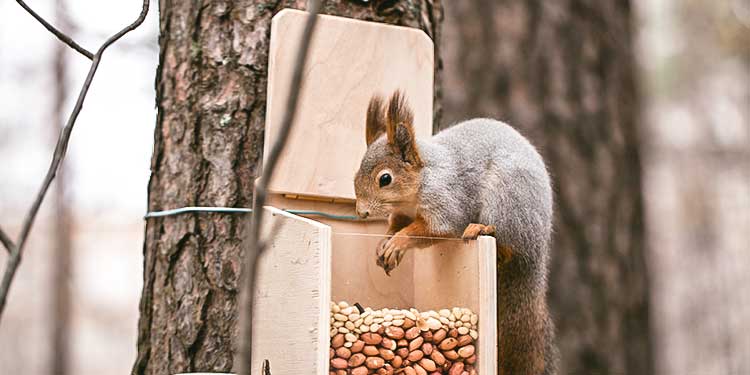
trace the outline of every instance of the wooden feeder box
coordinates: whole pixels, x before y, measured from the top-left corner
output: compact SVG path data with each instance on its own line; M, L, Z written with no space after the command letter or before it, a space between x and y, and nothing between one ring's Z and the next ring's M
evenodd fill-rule
M355 215L353 177L365 152L365 112L372 94L388 95L396 89L403 90L415 114L415 130L419 138L431 135L433 92L433 43L421 30L320 15L319 23L311 46L295 124L270 186L269 206L264 211L267 236L274 230L269 247L260 259L253 320L253 372L259 371L263 360L269 359L273 374L329 374L330 301L358 302L373 309L414 307L419 310L466 307L479 314L476 370L483 375L496 373L497 360L495 240L491 237L480 237L477 241L437 240L431 248L409 251L400 265L388 276L375 263L375 248L386 232L386 221L345 221L293 215L282 209L312 210L341 215ZM270 51L265 145L267 154L282 120L295 56L307 13L295 10L283 10L273 18Z

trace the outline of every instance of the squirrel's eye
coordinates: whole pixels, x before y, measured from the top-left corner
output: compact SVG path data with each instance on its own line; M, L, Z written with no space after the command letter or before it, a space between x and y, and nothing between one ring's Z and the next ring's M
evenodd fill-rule
M385 173L381 175L379 179L379 186L382 187L389 185L392 181L392 178L390 174L386 173Z

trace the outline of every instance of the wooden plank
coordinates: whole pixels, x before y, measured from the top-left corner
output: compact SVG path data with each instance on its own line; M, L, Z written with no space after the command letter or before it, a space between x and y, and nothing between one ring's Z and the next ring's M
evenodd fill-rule
M477 353L478 360L476 369L483 374L496 374L498 360L497 356L498 342L499 338L497 332L497 298L502 298L497 293L497 272L496 241L494 237L482 236L477 239L479 282L478 289L480 302L478 312L479 316L478 331L480 335L478 340Z
M289 138L286 149L279 161L276 174L269 187L272 192L298 194L354 200L353 179L365 150L365 114L370 97L376 93L387 95L398 88L404 91L415 113L415 129L418 136L430 136L432 127L433 74L433 42L420 30L331 16L319 16L320 20L312 43L300 97L295 126ZM273 144L284 113L294 58L307 14L301 11L287 9L280 12L273 19L271 32L265 142L266 148Z
M277 231L269 242L270 246L259 259L257 284L254 303L252 356L254 372L260 372L263 359L269 359L272 368L280 374L305 374L328 375L329 314L330 288L331 231L329 226L266 206L264 214L266 236L270 235L270 230L275 227Z
M398 268L388 276L376 264L375 252L378 244L385 236L387 225L386 221L343 221L311 216L310 218L330 226L333 232L331 287L333 301L345 300L351 303L356 302L375 308L390 307L413 307L413 289L403 287L413 283L412 268L412 255L407 255L403 261L403 267ZM282 209L310 210L340 215L355 216L354 205L346 203L333 203L307 200L289 199L273 193L269 198L269 204Z
M375 235L343 234L334 230L333 238L332 261L332 294L336 301L345 300L351 303L356 302L377 309L386 307L391 308L408 308L414 306L414 289L411 287L414 283L413 267L414 269L413 252L407 253L402 261L402 264L387 276L382 268L376 265L376 249L380 241L386 237L381 234Z

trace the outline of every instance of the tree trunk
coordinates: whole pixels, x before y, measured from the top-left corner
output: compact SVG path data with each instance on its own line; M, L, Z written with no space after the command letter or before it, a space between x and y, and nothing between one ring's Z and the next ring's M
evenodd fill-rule
M543 153L553 178L556 196L555 234L552 254L549 301L558 332L558 343L562 353L561 373L580 374L649 374L653 372L649 323L649 291L645 255L639 143L637 128L639 105L635 79L630 6L629 1L510 1L482 0L471 2L446 2L443 56L446 61L444 99L446 124L470 117L488 116L503 120L519 128Z
M73 217L68 196L68 172L67 163L62 163L59 170L51 192L54 202L54 211L52 241L54 247L50 253L52 273L50 281L51 298L50 331L51 329L49 372L58 375L66 375L70 373L71 365L70 357L71 307L72 292L70 287L72 270L72 264L71 255L73 243ZM60 135L61 125L65 123L66 117L67 85L67 62L66 55L68 47L62 43L56 43L54 53L52 67L53 79L53 105L50 124L51 138L54 145ZM56 0L55 15L57 25L64 32L68 32L70 28L70 21L67 17L66 2L62 0Z
M268 50L271 17L284 7L304 8L305 1L181 1L161 0L160 5L160 62L156 77L157 103L158 111L149 187L148 209L152 211L189 206L250 207L253 183L257 174L262 147L266 96ZM195 371L230 372L236 335L238 284L240 269L242 217L226 214L187 214L147 220L144 248L144 285L141 299L137 358L133 368L133 374L170 374ZM324 2L323 13L333 14L420 28L436 39L442 15L439 1L372 1L368 2L333 0Z

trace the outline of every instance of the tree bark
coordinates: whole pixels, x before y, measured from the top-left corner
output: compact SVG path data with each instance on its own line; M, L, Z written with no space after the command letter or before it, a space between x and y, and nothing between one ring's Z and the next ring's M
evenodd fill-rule
M630 1L557 1L483 0L470 2L446 2L443 54L446 64L444 75L444 104L446 125L465 118L484 116L498 118L513 125L530 138L543 153L553 178L556 195L555 235L552 254L549 301L558 332L558 343L562 353L561 373L580 374L610 373L653 374L649 318L649 285L646 268L638 129L639 100L636 85Z
M268 50L272 15L285 7L304 8L306 3L300 0L272 1L183 1L161 0L160 5L160 62L156 77L157 103L158 110L149 186L148 210L152 211L189 206L250 207L253 183L257 174L262 147L265 110ZM141 298L137 357L132 372L136 374L168 374L197 371L231 371L237 324L237 286L240 269L242 217L225 214L186 214L147 220L144 245L144 284ZM324 2L324 13L420 28L433 38L437 38L442 15L439 1L354 1L333 0Z

